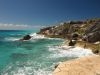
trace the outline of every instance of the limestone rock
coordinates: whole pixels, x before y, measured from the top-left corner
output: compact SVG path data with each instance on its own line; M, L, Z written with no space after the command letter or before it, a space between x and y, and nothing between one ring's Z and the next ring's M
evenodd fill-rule
M58 65L58 67L54 70L53 75L100 75L100 56L96 55L92 55L94 56L90 56L82 57L77 59L64 62L62 62L62 63Z

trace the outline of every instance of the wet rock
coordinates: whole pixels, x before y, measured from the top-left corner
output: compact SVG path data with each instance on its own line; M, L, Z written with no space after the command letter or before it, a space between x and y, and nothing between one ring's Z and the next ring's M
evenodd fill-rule
M99 53L99 50L95 50L94 53L97 54Z
M20 41L26 40L30 40L31 38L31 36L29 35L24 36L21 40L20 38Z
M59 64L56 64L54 68L56 69L57 68Z
M70 39L69 46L75 46L76 42L77 41L71 40Z

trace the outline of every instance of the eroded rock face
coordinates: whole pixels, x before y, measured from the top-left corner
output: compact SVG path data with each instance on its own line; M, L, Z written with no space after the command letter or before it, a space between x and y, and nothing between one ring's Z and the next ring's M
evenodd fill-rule
M85 34L87 34L99 31L100 33L100 22L95 23L94 25L90 25L89 28L88 26L85 32Z
M100 32L98 30L97 32L91 33L87 36L88 42L93 43L99 41L100 41Z
M100 41L100 22L98 23L97 23L93 25L92 25L89 27L87 29L85 33L85 36L83 36L83 40L88 41L86 42L94 43Z
M39 30L41 31L37 34L45 34L47 30L50 30L51 28L52 27L47 27Z
M47 27L40 30L39 34L41 34L45 35L49 37L56 38L60 38L58 37L62 38L66 38L70 40L73 39L73 40L77 40L78 38L82 40L82 39L88 42L93 43L100 41L99 36L100 38L100 19L89 19L91 20L81 21L72 21L67 23L67 22L60 24L56 26ZM77 33L79 34L77 36L76 34L74 35L72 34Z

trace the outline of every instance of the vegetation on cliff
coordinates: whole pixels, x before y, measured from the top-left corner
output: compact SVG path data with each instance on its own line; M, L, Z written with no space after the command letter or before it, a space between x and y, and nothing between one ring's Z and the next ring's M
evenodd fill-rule
M40 30L39 34L44 34L45 36L52 37L58 37L63 38L72 39L71 36L75 33L76 33L80 36L78 37L81 38L82 40L82 38L86 41L88 41L93 43L99 41L100 41L100 38L96 36L99 35L100 37L100 18L95 18L97 19L92 19L84 21L71 21L62 23L58 25L44 28ZM94 41L91 41L91 39L94 40L93 39L95 36L97 40ZM93 38L89 38L90 37L91 37ZM92 37L93 35L94 37ZM86 40L87 39L89 40Z
M68 40L77 40L76 42L76 46L79 45L82 47L88 48L92 49L94 53L99 53L100 51L100 46L99 48L100 43L95 44L96 42L100 42L100 18L96 18L94 19L90 19L83 21L71 21L62 23L58 25L53 26L44 28L40 30L41 31L37 33L39 34L42 34L48 37L55 38L62 38L66 39L67 38ZM72 41L70 41L70 45L73 44Z

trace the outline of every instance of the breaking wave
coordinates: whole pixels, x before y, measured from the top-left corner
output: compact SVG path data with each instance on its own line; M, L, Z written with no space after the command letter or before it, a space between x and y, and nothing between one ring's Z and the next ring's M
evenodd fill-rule
M51 58L55 58L64 57L79 57L86 56L93 55L93 54L92 50L88 49L86 49L78 47L62 46L48 46L49 51L50 51L54 53L50 55Z
M17 41L21 38L10 37L6 37L8 38L4 38L4 41Z
M39 39L43 39L56 40L61 40L63 39L57 38L50 38L46 37L43 35L42 35L35 33L31 33L30 35L32 38L28 41L35 41ZM5 39L5 41L17 41L22 38L24 37L17 38L15 37L8 37L3 39Z
M31 33L30 36L33 38L30 40L39 39L43 39L56 40L61 40L63 39L57 38L52 38L46 37L43 35L35 33Z
M33 38L31 39L42 39L47 38L43 35L38 34L34 33L32 33L29 35Z
M3 75L52 75L50 70L46 70L48 69L46 67L42 68L41 69L42 65L36 62L35 63L33 62L27 62L26 67L25 65L23 66L19 66L23 64L17 62L16 65L18 66L14 67L14 64L11 64L6 67L6 69L4 69L4 71L0 74ZM34 63L34 65L38 65L36 66L32 67L34 66L28 66L31 65Z

